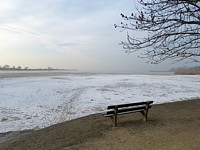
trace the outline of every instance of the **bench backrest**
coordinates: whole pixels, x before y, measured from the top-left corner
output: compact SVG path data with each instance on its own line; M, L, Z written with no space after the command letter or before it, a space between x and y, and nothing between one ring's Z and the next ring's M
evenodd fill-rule
M150 105L154 102L152 101L148 101L144 102L140 102L132 103L124 104L114 105L108 106L107 110L108 109L115 109L116 107L119 108L128 107L139 106L137 107L141 106L142 107L141 105Z

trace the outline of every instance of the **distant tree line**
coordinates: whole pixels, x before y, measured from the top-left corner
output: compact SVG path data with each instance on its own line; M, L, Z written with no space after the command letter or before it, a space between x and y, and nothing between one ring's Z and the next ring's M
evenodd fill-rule
M11 70L15 71L16 70L28 70L26 71L31 70L64 70L62 69L56 69L51 67L43 68L36 69L32 69L28 67L16 66L12 66L5 64L7 65L0 65L0 70Z

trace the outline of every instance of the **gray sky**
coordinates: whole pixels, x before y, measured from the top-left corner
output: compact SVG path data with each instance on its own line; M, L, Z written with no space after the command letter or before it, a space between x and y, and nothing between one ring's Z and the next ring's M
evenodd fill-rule
M122 20L120 16L120 13L130 14L135 9L134 0L123 0L119 1L113 0L45 0L46 1L38 0L0 0L0 65L10 64L11 65L35 68L42 68L50 66L56 68L77 69L80 71L105 72L130 72L128 73L145 72L151 70L165 70L175 66L169 63L165 63L158 65L151 65L145 63L147 60L137 58L138 53L126 54L119 44L121 40L125 40L126 36L126 32L120 32L120 29L114 29L114 23L119 24Z

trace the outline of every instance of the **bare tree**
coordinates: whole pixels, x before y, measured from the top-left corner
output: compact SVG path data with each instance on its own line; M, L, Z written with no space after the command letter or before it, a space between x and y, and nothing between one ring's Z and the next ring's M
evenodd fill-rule
M150 62L155 63L159 63L169 59L175 61L181 61L185 59L189 59L193 62L200 62L200 0L138 0L139 5L137 8L137 12L133 13L129 16L122 14L121 15L124 20L120 25L114 25L127 31L127 40L121 42L121 43L128 54L129 53L139 51L141 55L139 56L149 58ZM130 34L135 32L136 30L145 35L140 39L136 34L132 36Z

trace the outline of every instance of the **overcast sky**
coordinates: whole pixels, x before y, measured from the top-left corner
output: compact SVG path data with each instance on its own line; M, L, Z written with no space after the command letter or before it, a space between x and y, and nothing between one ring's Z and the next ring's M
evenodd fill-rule
M145 63L147 60L137 58L138 53L126 54L119 44L121 40L126 40L126 32L120 32L120 29L115 29L113 24L119 24L122 20L119 13L131 14L135 9L134 0L69 0L0 0L0 65L10 64L11 65L35 68L42 68L50 66L56 68L77 69L80 71L107 72L131 72L133 73L159 69L164 70L174 67L169 63L165 63L158 65L151 65Z

